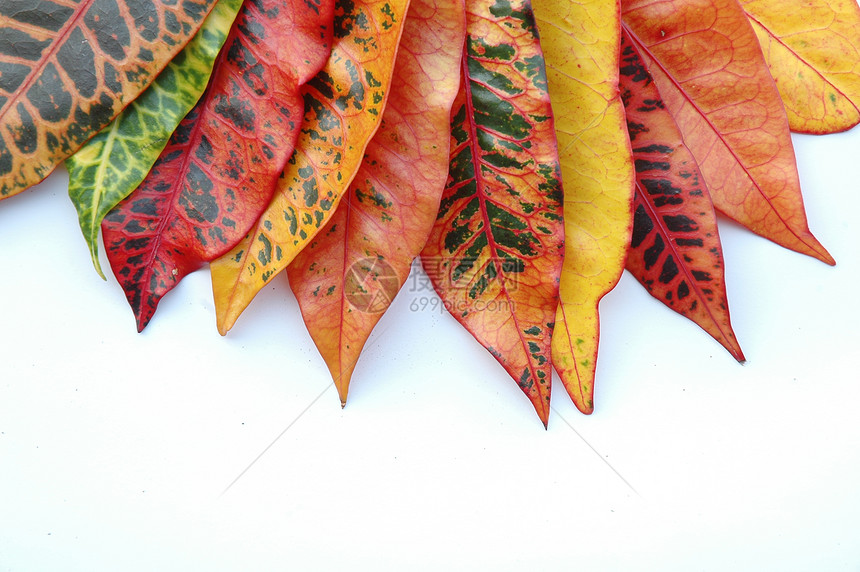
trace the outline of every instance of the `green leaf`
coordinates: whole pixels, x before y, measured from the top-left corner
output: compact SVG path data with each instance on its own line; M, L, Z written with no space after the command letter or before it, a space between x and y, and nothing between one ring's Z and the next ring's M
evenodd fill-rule
M142 182L180 122L200 98L210 78L213 65L241 6L243 0L219 0L197 34L169 64L144 93L125 109L113 122L94 137L65 162L69 173L69 195L77 211L82 232L88 244L94 266L100 275L104 278L98 257L98 234L101 223L106 214Z

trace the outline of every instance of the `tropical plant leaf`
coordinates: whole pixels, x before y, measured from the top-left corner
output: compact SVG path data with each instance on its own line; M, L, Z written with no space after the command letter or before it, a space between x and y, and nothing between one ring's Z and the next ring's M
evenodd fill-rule
M624 111L618 92L619 8L616 1L593 0L570 2L535 0L535 6L546 62L565 191L564 202L565 255L560 287L560 297L552 343L553 363L568 393L581 412L593 412L593 396L599 336L598 305L603 296L613 288L622 274L630 236L633 169L624 119Z
M210 264L219 332L226 333L259 290L288 265L311 240L329 219L360 165L368 142L377 128L385 106L395 57L408 4L407 0L340 0L336 4L333 50L325 68L302 89L304 100L304 122L296 149L280 179L272 201L253 228L231 251Z
M186 0L171 2L147 0L4 0L0 4L0 123L0 198L11 196L41 181L63 160L77 150L86 140L106 126L117 113L141 92L192 37L214 4L215 0Z
M350 379L364 344L396 293L407 280L413 259L420 253L435 220L446 179L450 134L450 109L459 86L461 56L465 33L465 15L462 1L438 0L411 0L404 26L388 100L378 131L368 145L360 169L331 219L287 268L289 282L297 298L307 328L331 372L342 404L346 403Z
M800 132L818 134L838 132L848 129L860 122L860 7L855 0L809 0L792 4L779 0L740 0L760 42L764 55L786 108L791 129Z
M242 0L218 0L198 32L143 93L120 113L113 122L82 146L80 150L65 161L69 176L69 195L77 211L82 232L89 247L94 267L104 279L98 256L98 234L103 217L142 182L180 122L199 99L209 80L213 65L242 4Z
M462 67L462 86L452 109L449 175L433 230L422 253L422 263L446 308L502 365L529 398L545 426L548 420L551 388L551 337L554 324L563 254L562 187L544 64L534 17L528 0L496 0L495 4L467 2L467 35Z
M625 106L636 171L636 186L632 240L626 267L653 296L677 312L689 318L710 334L740 362L745 359L731 326L725 287L722 251L715 212L705 182L672 117L667 111L635 47L622 30L620 87Z
M810 232L807 223L787 120L783 105L763 58L758 42L745 14L736 0L624 0L622 19L654 80L667 107L674 117L708 184L715 207L751 230L783 246L833 264L833 259Z
M333 0L309 3L305 0L259 0L245 3L218 59L209 88L189 115L184 119L143 184L106 216L102 225L104 240L112 267L134 311L139 331L148 323L161 297L188 273L230 249L250 229L270 200L278 178L294 148L301 122L303 106L299 88L323 67L331 49Z

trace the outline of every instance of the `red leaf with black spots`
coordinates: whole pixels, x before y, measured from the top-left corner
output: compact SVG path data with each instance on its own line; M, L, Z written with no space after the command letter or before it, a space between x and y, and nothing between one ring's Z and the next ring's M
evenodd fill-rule
M720 343L739 361L745 360L731 326L725 289L722 254L715 213L707 187L692 154L683 142L681 134L671 114L667 111L659 93L626 31L622 30L620 77L621 94L625 107L636 173L633 234L626 267L655 298L699 325Z
M134 311L139 331L150 321L159 300L184 276L231 249L247 233L271 199L277 181L296 144L304 109L300 87L314 76L328 58L332 43L333 0L253 0L245 3L217 61L209 87L193 111L184 119L143 184L106 217L101 227L110 263Z

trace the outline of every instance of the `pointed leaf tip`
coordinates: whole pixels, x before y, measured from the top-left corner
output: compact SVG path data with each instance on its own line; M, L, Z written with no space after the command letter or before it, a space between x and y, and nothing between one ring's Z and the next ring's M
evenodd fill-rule
M565 255L552 343L553 364L576 407L585 414L593 412L593 397L599 337L598 303L615 285L622 274L630 236L633 169L622 104L618 93L619 5L617 1L595 0L560 2L553 0L533 0L547 66L547 75L555 120L565 192L564 209Z
M434 223L447 173L451 105L459 87L459 68L465 31L465 17L462 3L449 0L412 0L404 25L389 96L380 127L368 145L358 173L328 223L287 268L289 283L299 304L304 321L337 386L344 405L354 367L371 332L409 276L414 258L419 254ZM435 50L425 49L431 43Z
M543 57L528 0L513 0L498 10L486 4L468 5L467 30L460 91L452 107L449 175L433 230L422 253L422 265L447 309L496 358L527 396L544 425L548 419L551 388L551 336L555 315L563 251L562 191L552 111L549 103Z
M738 360L744 356L731 326L725 285L723 257L716 216L706 183L671 114L667 111L637 48L631 41L626 30L622 29L620 80L636 172L633 233L625 266L651 295L673 310L691 320L707 332Z

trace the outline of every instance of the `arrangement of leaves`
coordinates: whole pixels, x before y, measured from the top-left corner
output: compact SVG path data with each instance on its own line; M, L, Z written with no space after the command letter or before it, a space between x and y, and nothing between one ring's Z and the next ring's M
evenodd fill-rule
M786 3L775 0L622 0L425 0L5 0L0 8L0 199L37 184L64 160L70 174L69 192L95 267L99 274L99 229L111 268L129 300L140 331L150 322L160 299L187 274L209 264L219 331L225 335L260 289L285 269L309 331L330 370L343 405L362 348L418 258L447 310L499 361L547 425L553 368L581 412L592 413L599 334L598 303L627 269L654 297L700 326L740 362L745 358L729 317L717 213L784 247L835 264L807 227L790 132L830 134L860 123L860 6L854 1Z

